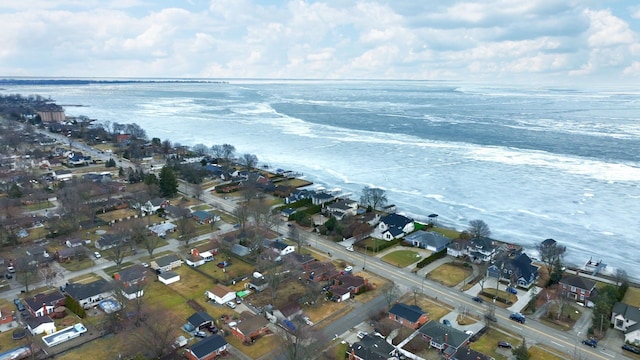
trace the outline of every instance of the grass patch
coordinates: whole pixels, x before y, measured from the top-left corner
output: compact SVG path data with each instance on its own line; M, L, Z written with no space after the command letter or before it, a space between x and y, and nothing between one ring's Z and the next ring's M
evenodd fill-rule
M565 304L562 309L560 316L558 316L558 310L559 308L557 304L552 304L549 309L547 316L539 318L544 321L552 324L556 327L564 331L572 329L574 324L580 317L582 312L580 308L576 307L571 304Z
M446 237L451 239L455 239L459 238L460 232L455 230L451 229L437 227L433 226L430 230L438 233Z
M137 214L137 211L132 209L121 209L117 210L111 211L101 214L97 215L97 217L106 222L109 223L112 221L116 221L120 219L126 219L130 217L132 217Z
M508 300L509 304L504 303L501 301L495 301L496 306L498 306L502 308L506 308L510 306L517 301L517 296L502 290L497 290L494 288L487 288L485 287L483 291L491 296L487 296L484 294L481 296L487 301L492 301L493 298L497 296L497 297Z
M627 304L631 306L640 308L640 288L633 287L629 287L622 302Z
M536 345L535 345L529 348L529 354L531 355L531 359L535 359L556 360L561 360L565 359L564 357L560 357L555 355L555 354L548 351L543 348Z
M72 260L67 262L61 263L60 264L62 267L71 272L86 269L91 267L94 265L94 261L88 257L84 259L79 261L77 260Z
M398 267L405 267L420 260L421 260L421 256L415 251L411 250L398 250L389 253L381 258L381 260Z
M471 274L472 268L461 264L453 263L447 263L441 265L435 269L428 273L427 278L431 280L437 281L446 286L451 287L456 285L463 281L467 277Z
M198 211L205 211L212 210L212 208L210 205L206 204L200 204L202 205L197 205L192 207L191 209L193 212Z
M31 211L35 211L39 210L52 208L56 206L55 205L48 201L44 201L46 202L41 202L32 204L24 205L22 207L23 211L27 212Z
M515 347L519 346L521 342L520 340L514 337L510 336L498 331L493 329L490 329L485 333L475 342L470 345L472 349L485 354L492 356L497 360L505 360L508 358L500 352L496 351L499 349L497 345L498 341L506 341L510 343ZM507 349L508 353L511 352ZM537 359L536 357L531 359Z
M112 277L115 273L119 271L118 267L115 264L114 266L108 267L104 269L104 272L108 275ZM131 262L123 262L120 267L120 270L130 266L135 264Z

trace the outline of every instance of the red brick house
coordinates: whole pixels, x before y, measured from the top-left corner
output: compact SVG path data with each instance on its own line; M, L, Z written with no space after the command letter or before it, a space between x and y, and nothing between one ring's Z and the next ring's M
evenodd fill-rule
M7 324L12 323L14 319L12 311L9 310L5 308L0 308L0 325L4 325Z
M328 262L322 262L316 261L304 265L304 269L308 275L308 280L314 282L327 281L332 280L336 278L342 274L335 267L332 263Z
M588 306L593 306L593 302L592 299L595 298L597 292L596 287L596 282L592 280L576 275L565 275L559 282L560 295L584 304Z
M233 335L245 343L250 344L260 337L270 332L268 325L269 321L264 316L254 315L243 311L242 316L244 320L238 323L236 327L230 328Z
M389 311L389 319L399 323L408 328L416 329L426 323L429 319L427 313L423 311L420 307L406 304L402 303L396 303Z

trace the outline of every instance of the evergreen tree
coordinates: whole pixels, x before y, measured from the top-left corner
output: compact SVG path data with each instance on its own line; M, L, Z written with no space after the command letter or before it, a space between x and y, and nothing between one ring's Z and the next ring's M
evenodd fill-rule
M159 185L162 196L167 197L173 197L177 194L178 188L178 184L177 179L174 172L170 167L164 166L161 170L159 176Z
M516 360L529 360L531 356L528 351L525 339L523 338L522 344L519 346L513 349L512 352Z

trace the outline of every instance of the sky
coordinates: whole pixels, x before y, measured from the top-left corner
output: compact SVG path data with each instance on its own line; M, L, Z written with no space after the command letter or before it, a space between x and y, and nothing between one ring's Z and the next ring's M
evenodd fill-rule
M0 3L0 77L36 77L235 78L452 80L463 81L574 84L632 84L640 82L640 3L636 0L328 0L209 0L7 0Z

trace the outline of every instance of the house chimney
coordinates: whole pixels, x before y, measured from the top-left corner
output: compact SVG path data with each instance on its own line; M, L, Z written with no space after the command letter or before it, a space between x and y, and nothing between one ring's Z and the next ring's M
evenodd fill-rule
M120 276L120 274L119 273L115 273L114 275L114 279L118 281L121 279Z
M49 315L48 314L48 312L46 303L43 303L43 316Z
M447 343L448 343L448 333L445 333L444 338L444 342Z

